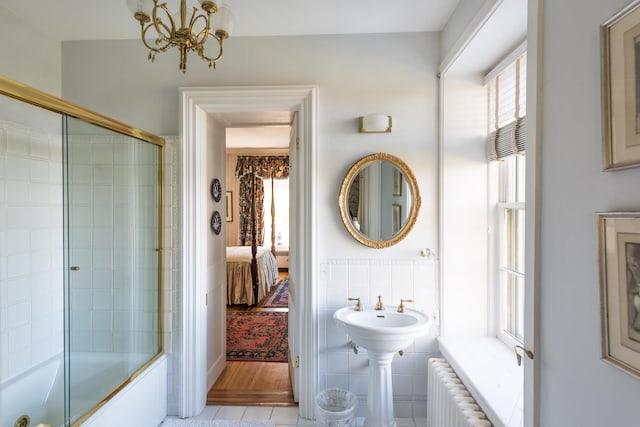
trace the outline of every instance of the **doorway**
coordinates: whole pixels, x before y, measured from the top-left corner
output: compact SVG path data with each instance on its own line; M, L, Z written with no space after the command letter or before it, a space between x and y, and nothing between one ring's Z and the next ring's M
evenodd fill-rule
M226 366L207 393L207 405L276 406L295 406L288 363L288 277L290 218L290 187L295 184L290 178L290 146L294 145L292 128L297 120L293 111L225 112L212 114L215 121L225 127L225 162L224 185L227 196L227 215L225 227L226 257ZM257 295L253 294L254 287L251 263L253 241L256 242ZM208 327L223 329L218 323L212 322ZM225 329L208 336L214 340Z
M292 388L299 403L299 415L306 418L312 418L314 397L317 391L318 365L318 337L314 298L316 282L316 240L315 185L317 174L317 129L317 86L286 86L282 87L186 88L181 90L181 154L179 167L181 232L179 277L181 282L182 302L180 308L179 353L180 361L178 369L179 416L184 417L196 416L206 405L207 381L208 375L222 372L221 357L207 353L207 305L201 304L206 294L207 263L205 246L206 228L208 222L206 204L201 195L207 193L206 132L207 114L229 111L270 111L281 110L296 111L298 118L297 135L292 153L292 173L295 184L292 189L292 218L295 222L290 228L296 235L291 237L289 275L289 344ZM207 301L215 305L221 301Z

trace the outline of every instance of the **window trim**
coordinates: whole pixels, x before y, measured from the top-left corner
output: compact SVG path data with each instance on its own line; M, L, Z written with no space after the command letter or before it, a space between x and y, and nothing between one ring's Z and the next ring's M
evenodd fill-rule
M494 220L495 227L497 230L497 238L495 241L494 258L496 262L494 262L494 279L492 283L495 287L498 300L496 306L497 306L496 333L497 338L511 348L517 345L523 345L524 339L521 341L515 336L507 332L506 317L507 304L506 303L506 290L501 278L503 270L501 264L501 242L505 236L504 235L505 230L501 223L502 214L505 209L522 209L525 213L525 222L526 220L526 211L525 202L498 202L496 205L496 214ZM524 279L527 273L522 273L514 272L514 274L521 275Z

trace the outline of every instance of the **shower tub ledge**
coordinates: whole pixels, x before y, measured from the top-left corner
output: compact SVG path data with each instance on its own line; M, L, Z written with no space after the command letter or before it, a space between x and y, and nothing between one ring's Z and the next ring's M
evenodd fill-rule
M2 426L12 426L21 415L29 415L32 427L40 423L64 426L64 420L64 365L62 354L36 366L31 370L8 380L0 386L0 410ZM82 427L111 427L115 425L123 427L155 427L160 424L167 414L166 406L167 394L167 355L163 355L140 374L82 423ZM86 353L74 358L75 369L93 373L95 366L111 365L118 356L114 354L96 354ZM77 370L75 377L80 378L85 385L88 380L94 384L111 380L108 376L113 370L103 370L104 377L83 375ZM91 401L96 402L101 399L97 397ZM82 383L77 387L84 387Z

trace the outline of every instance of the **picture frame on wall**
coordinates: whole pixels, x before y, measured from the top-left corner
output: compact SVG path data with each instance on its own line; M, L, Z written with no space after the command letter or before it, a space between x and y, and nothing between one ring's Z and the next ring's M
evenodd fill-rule
M402 227L402 208L400 204L392 204L392 234L394 235L400 232L400 231Z
M402 184L403 186L402 172L398 169L394 167L393 170L393 184L392 195L395 196L402 196Z
M233 212L232 195L232 191L226 191L226 222L232 222L233 220Z
M609 363L635 376L640 378L640 212L625 212L623 213L598 213L599 254L601 305L602 358Z
M601 64L602 98L603 154L603 170L614 170L640 166L640 0L636 0L601 25Z

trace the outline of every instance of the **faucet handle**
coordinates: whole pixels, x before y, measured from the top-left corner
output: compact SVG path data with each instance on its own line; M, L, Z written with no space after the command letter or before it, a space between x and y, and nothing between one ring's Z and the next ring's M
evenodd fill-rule
M384 310L384 306L381 300L381 296L378 296L378 300L375 306L375 310Z
M352 298L350 297L346 299L349 301L357 301L356 305L354 306L354 310L357 311L362 311L362 307L361 303L360 298Z
M406 312L405 311L404 302L412 303L415 301L411 299L401 299L400 302L401 300L400 304L397 309L397 312L402 313Z

